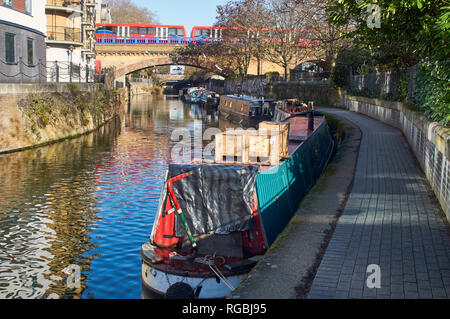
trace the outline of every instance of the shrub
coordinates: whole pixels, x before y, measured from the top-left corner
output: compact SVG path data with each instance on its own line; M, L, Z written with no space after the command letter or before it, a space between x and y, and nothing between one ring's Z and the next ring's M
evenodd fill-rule
M414 93L414 103L418 109L423 110L427 116L436 121L440 122L444 125L450 125L450 61L444 61L438 62L425 59L420 65L416 75L416 89Z

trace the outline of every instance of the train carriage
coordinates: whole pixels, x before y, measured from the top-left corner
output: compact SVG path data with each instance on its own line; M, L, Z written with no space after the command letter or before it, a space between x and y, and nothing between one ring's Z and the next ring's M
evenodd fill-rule
M133 38L138 37L147 37L168 38L172 37L181 38L186 38L186 30L184 26L176 25L161 25L139 24L96 24L97 31L96 36L99 37L129 37Z
M246 39L253 39L258 38L264 41L279 41L280 30L260 28L252 28L246 29L234 27L206 26L194 26L189 37L187 36L185 27L180 25L161 25L139 24L123 24L113 23L111 24L96 24L97 32L96 31L97 43L102 44L200 44L227 41L235 44L239 44ZM318 41L314 39L314 31L308 30L301 30L302 35L297 45L299 47L314 47L318 46ZM288 33L293 31L285 30Z
M206 41L230 40L245 39L243 38L251 39L260 38L264 41L279 41L279 30L263 28L252 28L246 29L234 27L204 26L194 26L191 33L191 38L200 38ZM297 47L309 47L318 46L318 41L314 39L314 31L310 30L301 30L302 36L298 43ZM289 33L289 30L283 30Z

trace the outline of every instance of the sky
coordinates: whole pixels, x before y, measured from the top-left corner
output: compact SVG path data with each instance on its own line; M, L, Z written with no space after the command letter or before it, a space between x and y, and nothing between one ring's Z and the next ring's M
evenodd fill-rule
M191 32L193 26L208 26L214 24L216 17L216 6L225 4L229 0L149 0L131 0L137 5L141 7L145 7L157 14L157 17L161 24L170 25L184 25L188 36L190 36Z

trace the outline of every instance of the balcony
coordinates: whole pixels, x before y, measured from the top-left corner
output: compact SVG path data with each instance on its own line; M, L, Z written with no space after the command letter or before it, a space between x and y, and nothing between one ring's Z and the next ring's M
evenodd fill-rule
M62 11L70 13L77 12L81 14L82 14L81 5L81 0L47 0L46 3L46 9L48 9Z
M47 38L46 43L53 44L65 44L69 45L82 46L81 37L81 30L78 28L73 28L62 26L47 26Z

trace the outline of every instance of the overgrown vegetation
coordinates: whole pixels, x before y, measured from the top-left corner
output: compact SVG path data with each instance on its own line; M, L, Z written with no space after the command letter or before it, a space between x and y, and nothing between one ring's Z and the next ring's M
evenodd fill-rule
M367 89L359 90L351 89L349 93L353 94L399 101L406 101L411 95L416 109L421 110L432 119L446 125L450 125L450 81L449 76L450 46L450 8L448 0L381 0L375 1L363 0L359 1L349 0L331 0L332 5L328 8L329 20L334 25L341 26L353 22L356 27L345 34L353 43L352 48L339 52L336 65L332 71L331 80L334 86L348 89L350 71L354 74L365 74L379 72L403 70L404 74L394 86L394 92L382 95ZM416 76L415 92L408 92L409 73L408 68L418 64L419 66ZM379 25L374 25L378 19Z
M89 92L81 92L76 84L70 84L67 93L38 93L30 94L19 102L19 107L23 114L28 119L31 132L40 138L40 130L50 126L57 127L62 124L74 127L80 126L85 127L92 123L96 125L102 122L104 118L112 114L115 104L113 92L105 90L98 91L93 93Z
M450 124L450 61L438 62L425 59L420 65L416 78L417 87L415 92L414 99L415 105L433 120L442 122L445 126Z

